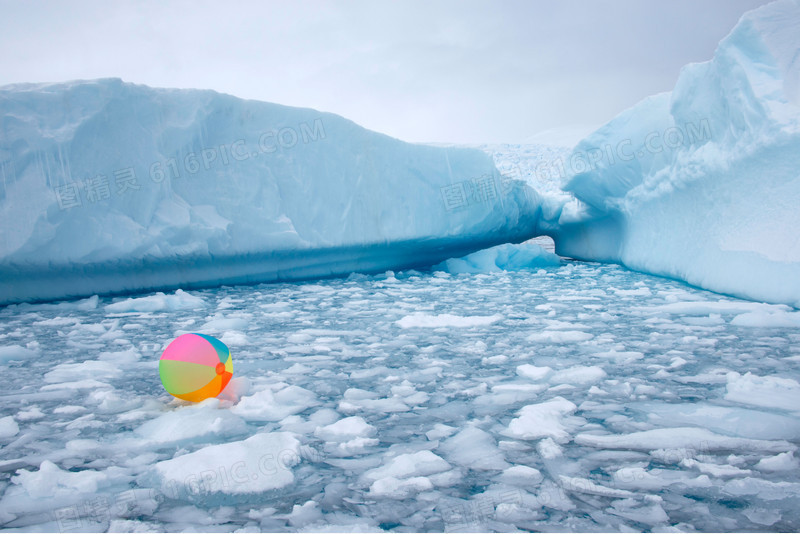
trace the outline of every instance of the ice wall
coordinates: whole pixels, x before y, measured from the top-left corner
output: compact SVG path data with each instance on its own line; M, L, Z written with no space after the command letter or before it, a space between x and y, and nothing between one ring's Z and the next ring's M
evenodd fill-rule
M685 66L673 91L648 98L581 141L568 160L569 175L565 188L579 200L564 207L550 228L560 254L577 258L619 262L633 269L681 279L700 287L752 299L800 306L800 2L782 0L747 13L718 47L712 61Z
M524 240L537 234L538 200L534 192L518 182L502 180L488 156L477 150L408 144L368 130L334 114L239 99L210 91L155 89L111 79L53 84L28 84L0 87L0 303L161 288L294 279L429 265L499 243Z

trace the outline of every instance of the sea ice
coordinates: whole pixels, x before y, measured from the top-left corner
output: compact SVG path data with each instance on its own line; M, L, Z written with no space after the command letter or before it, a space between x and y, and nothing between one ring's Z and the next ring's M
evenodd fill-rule
M196 451L157 463L153 467L166 494L185 497L195 494L222 493L232 494L259 493L280 488L289 484L295 479L291 469L300 461L300 442L289 433L276 432L272 433L258 433L244 440L206 446Z

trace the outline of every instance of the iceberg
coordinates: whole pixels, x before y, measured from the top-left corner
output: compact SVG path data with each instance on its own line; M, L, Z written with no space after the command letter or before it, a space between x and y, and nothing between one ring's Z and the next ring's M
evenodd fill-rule
M22 84L0 87L0 304L149 290L304 279L428 266L498 244L523 241L538 235L539 196L520 181L503 179L487 154L475 149L410 144L365 129L344 118L327 113L241 99L211 91L150 88L113 79L49 84Z
M561 259L556 255L545 250L540 246L533 243L522 243L517 245L507 244L499 245L470 254L462 258L451 258L432 267L433 270L452 274L500 272L506 271L536 270L546 267L556 267L561 265Z
M556 241L556 253L578 259L617 262L635 270L675 278L703 288L740 297L800 307L800 91L800 3L796 0L781 0L746 13L718 47L711 61L684 66L673 92L651 96L609 122L579 143L568 158L564 189L576 196L548 219L548 233Z

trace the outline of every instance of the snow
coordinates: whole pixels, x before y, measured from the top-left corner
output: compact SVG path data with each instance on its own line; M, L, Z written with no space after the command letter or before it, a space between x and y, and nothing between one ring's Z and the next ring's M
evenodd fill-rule
M484 470L502 470L510 465L505 461L502 451L498 449L495 439L488 433L478 428L468 427L444 441L439 445L438 449L450 463L464 466L471 469Z
M558 441L565 441L569 435L562 421L564 416L574 413L577 408L575 404L561 397L557 397L545 402L526 406L519 411L520 416L510 421L506 434L509 436L521 439L537 439L545 437L550 437Z
M425 435L429 440L434 441L442 438L446 438L456 432L457 428L439 423L438 423L434 425L432 430L426 432Z
M299 441L288 433L276 432L274 433L258 433L244 440L208 446L197 451L156 463L153 468L167 494L171 491L177 496L183 493L189 494L218 493L234 494L259 493L284 487L294 480L292 469L300 460Z
M19 433L19 427L15 419L11 416L7 416L0 419L0 439L4 439L9 438L15 436Z
M107 305L106 310L113 312L149 312L197 308L205 305L204 300L192 296L180 289L173 294L169 295L159 292L152 296L126 299Z
M560 255L584 259L618 262L635 270L676 278L710 290L751 299L800 307L800 212L796 208L800 195L800 68L796 60L800 45L800 7L795 0L781 0L746 13L726 38L721 41L711 61L684 66L673 91L649 97L582 140L567 159L569 170L564 188L578 199L552 208L548 224ZM741 317L743 323L785 324L782 317Z
M136 428L134 432L149 442L156 444L169 444L185 440L196 440L207 435L226 436L245 433L246 427L244 421L235 415L229 410L219 408L219 399L209 399L196 405L187 406L164 414L149 420Z
M472 316L466 317L449 314L430 315L423 312L416 312L397 321L396 324L402 328L432 328L449 327L464 328L489 325L503 319L503 315L481 316Z
M122 372L119 367L109 362L98 360L87 360L80 363L66 363L58 364L55 368L44 375L43 380L49 383L65 383L71 381L78 381L83 378L89 376L93 377L91 380L101 379L102 380L119 377Z
M772 525L779 521L783 516L777 511L763 508L752 508L754 509L749 509L744 512L747 517L754 523L760 525L767 526L767 527Z
M68 495L74 492L83 493L94 493L100 484L106 481L107 477L102 472L90 471L72 472L63 470L49 460L44 460L37 471L22 470L11 480L20 487L33 499L63 495Z
M584 385L598 382L607 376L606 372L599 366L576 366L561 370L553 374L548 380L554 384L577 384Z
M716 434L703 428L685 427L665 429L656 429L620 435L607 435L579 434L574 437L577 444L602 448L640 450L677 449L696 451L731 450L739 449L772 452L780 452L794 449L794 446L784 441L771 441L729 437Z
M422 477L439 473L449 470L451 467L445 460L428 450L423 450L418 452L399 455L393 458L384 466L367 471L363 476L369 480L377 481L389 477L393 479L417 477Z
M479 149L408 144L365 129L335 114L252 101L204 90L156 89L112 79L49 84L24 84L0 87L0 113L6 120L0 142L0 225L4 230L0 251L0 303L131 292L141 290L207 287L212 285L298 279L423 267L501 243L520 242L540 234L537 227L539 196L520 181L503 179L489 156ZM159 309L196 304L156 295L145 301L118 305Z
M523 465L515 465L504 470L499 477L500 481L506 484L519 486L524 488L534 486L540 483L545 478L540 471L531 467Z
M5 363L9 361L16 360L23 361L35 357L37 353L34 351L16 344L14 345L0 346L0 363Z
M800 412L800 383L793 379L776 376L758 376L748 372L742 376L736 372L732 372L727 375L727 391L724 399L734 402L756 406L778 408L790 411Z
M536 332L528 336L528 341L540 343L557 344L572 343L586 341L594 338L593 334L580 331L569 330L565 331L550 331Z
M790 415L742 407L720 406L705 402L698 401L689 405L661 405L648 402L639 404L635 403L629 404L630 408L646 414L651 421L669 425L687 425L699 426L718 433L746 438L800 440L800 420Z
M772 457L763 458L755 465L755 469L769 472L792 471L800 468L800 461L794 457L794 452L784 452Z
M38 406L34 405L27 409L22 410L18 412L16 418L21 421L31 421L41 419L45 417L45 415Z
M433 489L433 484L427 477L413 477L405 479L399 479L389 476L375 481L370 487L369 494L374 497L381 497L401 500L409 497L417 493Z
M338 405L338 409L342 412L347 414L368 412L379 413L386 413L405 412L411 409L401 396L393 394L389 396L381 398L376 398L378 395L356 388L349 388L344 393L341 400Z
M516 371L519 376L535 381L539 381L544 379L553 372L550 367L539 367L529 364L525 364L517 366Z
M309 407L317 404L314 393L298 386L278 384L287 386L274 392L270 389L264 389L242 398L231 410L234 414L251 421L279 421L289 416L303 411Z
M732 319L731 323L740 326L747 326L757 328L780 328L789 327L800 328L800 312L790 312L786 310L778 310L771 312L767 312L759 310L743 313Z
M322 427L318 427L315 431L315 435L327 441L334 441L336 442L349 441L355 438L363 438L373 436L376 432L376 428L368 423L360 416L353 416L341 419L334 423Z

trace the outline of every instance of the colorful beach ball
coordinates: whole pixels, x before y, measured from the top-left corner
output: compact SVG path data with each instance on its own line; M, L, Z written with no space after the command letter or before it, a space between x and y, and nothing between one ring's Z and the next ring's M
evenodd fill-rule
M180 336L170 343L164 351L159 361L159 371L162 383L168 392L179 399L196 402L219 395L228 384L232 376L233 369L230 351L224 343L214 337L197 333L188 333Z

